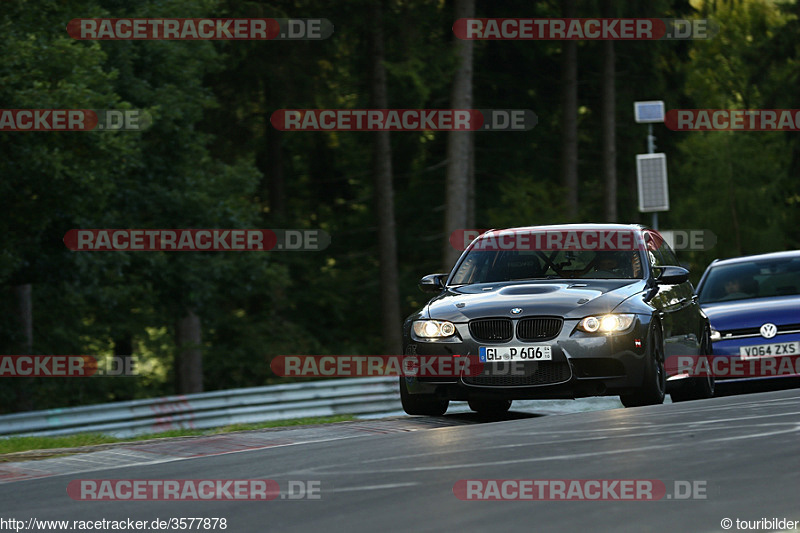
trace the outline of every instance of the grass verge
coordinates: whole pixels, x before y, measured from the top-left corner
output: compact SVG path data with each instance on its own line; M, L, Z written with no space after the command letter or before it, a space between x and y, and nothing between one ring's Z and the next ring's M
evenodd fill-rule
M204 430L181 429L123 439L101 434L90 433L52 437L40 437L36 436L0 438L0 463L12 460L23 460L22 457L10 458L1 455L38 450L46 450L59 449L59 455L65 455L62 449L128 442L133 442L173 437L202 436L269 428L333 423L354 420L352 415L338 415L327 417L314 417L249 424L239 424ZM57 454L42 454L51 457ZM23 457L28 460L37 457Z

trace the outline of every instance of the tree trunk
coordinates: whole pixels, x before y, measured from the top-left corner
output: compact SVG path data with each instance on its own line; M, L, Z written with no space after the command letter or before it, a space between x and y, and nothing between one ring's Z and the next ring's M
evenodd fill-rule
M13 287L16 303L17 315L22 333L22 341L19 347L19 355L31 355L33 352L33 321L32 298L32 284L24 284Z
M443 260L445 270L450 270L460 255L460 251L454 248L450 243L449 238L452 232L461 229L468 229L469 223L470 202L473 195L470 191L470 149L472 132L449 132L447 142L447 159L445 201L445 236ZM454 38L454 45L458 62L451 93L451 108L456 109L470 109L472 105L473 53L473 41ZM473 18L475 14L475 0L456 0L454 18Z
M617 222L618 217L617 210L617 171L616 167L615 106L616 93L615 86L615 56L614 41L609 40L601 42L603 47L601 94L602 99L601 112L603 143L603 166L605 182L605 222ZM603 18L610 18L614 16L612 0L603 0Z
M398 279L397 254L393 192L392 152L389 132L375 132L373 138L372 171L373 169L375 206L378 225L378 237L381 298L381 314L383 349L386 355L402 355L401 325ZM388 108L386 73L384 62L384 44L382 0L373 0L370 19L372 56L371 75L371 92L374 108L383 109Z
M264 115L264 132L262 149L257 151L256 158L256 166L262 173L263 177L259 187L262 204L269 207L269 219L273 221L283 221L286 211L284 161L282 142L282 132L271 126L270 121L270 114L267 110ZM278 100L287 93L287 87L282 83L269 76L265 76L260 81L259 86L261 97L266 102Z
M16 305L16 312L22 338L16 350L17 355L33 355L33 321L32 284L23 284L14 286L12 290ZM35 408L30 389L33 381L30 377L11 380L14 393L14 411L29 411Z
M467 211L466 228L475 228L476 222L476 199L475 162L475 150L474 146L475 142L475 136L470 134L469 136L468 157L468 190Z
M130 368L134 370L139 370L129 362L133 359L133 336L128 332L117 334L113 341L114 346L113 350L114 356L121 366L122 370ZM115 388L115 401L133 400L135 397L135 387L128 385L132 382L127 382Z
M572 40L563 42L562 77L562 89L563 93L562 106L562 181L566 194L566 205L567 215L570 220L576 219L578 215L578 138L577 115L578 108L577 89L577 42ZM576 5L575 0L562 0L562 10L564 18L575 18Z
M268 177L269 181L269 198L270 214L282 221L286 211L285 188L284 168L283 165L282 132L269 126L267 136L267 152L269 155L269 161L268 165L269 171Z
M128 333L117 335L114 341L114 356L122 358L131 357L133 350L133 337Z
M177 347L176 362L176 371L179 394L199 393L203 391L203 372L201 326L200 318L189 308L186 315L176 323L176 343Z
M734 155L730 148L730 141L726 146L726 152L728 152L727 171L728 199L730 208L731 220L731 227L733 231L737 255L743 255L741 234L736 203L734 184L734 174L733 161Z
M286 213L285 181L282 143L282 132L269 125L269 116L266 117L267 124L263 140L263 149L258 151L256 158L256 166L262 173L263 177L260 183L260 194L263 205L269 207L269 218L273 221L282 221Z

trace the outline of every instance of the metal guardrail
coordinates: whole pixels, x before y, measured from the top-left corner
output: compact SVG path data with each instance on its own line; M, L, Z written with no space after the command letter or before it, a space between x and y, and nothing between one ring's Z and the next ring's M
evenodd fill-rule
M354 415L387 413L401 410L397 377L376 377L331 380L286 384L120 402L79 407L27 412L0 416L0 436L53 436L92 432L106 434L121 438L162 432L177 429L203 429L235 424L257 423L275 420L348 414Z

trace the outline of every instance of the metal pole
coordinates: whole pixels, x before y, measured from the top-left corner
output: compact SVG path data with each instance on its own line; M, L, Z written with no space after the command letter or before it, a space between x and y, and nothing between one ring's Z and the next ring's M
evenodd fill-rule
M655 138L653 135L653 124L648 122L648 135L647 139L648 149L648 154L653 154L655 151ZM658 212L653 211L652 216L652 222L651 226L653 230L658 230Z

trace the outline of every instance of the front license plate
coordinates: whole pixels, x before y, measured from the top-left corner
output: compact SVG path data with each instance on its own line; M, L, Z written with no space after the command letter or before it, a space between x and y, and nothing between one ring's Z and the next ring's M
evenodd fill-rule
M787 343L766 344L762 345L746 346L740 347L740 358L745 359L764 357L786 356L795 355L800 355L800 342L785 342Z
M479 360L483 363L492 362L515 361L547 361L552 360L552 351L550 346L529 346L507 347L479 347Z

